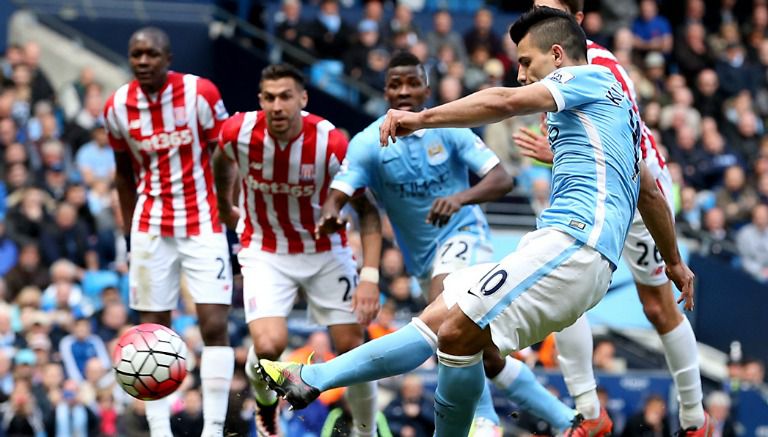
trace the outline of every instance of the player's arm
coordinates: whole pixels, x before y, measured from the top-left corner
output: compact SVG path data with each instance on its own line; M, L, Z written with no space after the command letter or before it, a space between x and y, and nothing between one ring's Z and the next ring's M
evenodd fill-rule
M115 185L118 195L121 213L123 218L123 232L126 236L130 234L135 206L137 201L136 186L132 159L130 152L123 150L119 151L115 148L114 155L116 167L115 180Z
M694 305L694 296L693 283L694 275L682 259L677 246L677 242L673 219L663 195L658 188L654 179L641 160L640 165L640 173L641 181L638 207L644 222L655 242L657 247L665 262L668 276L677 286L682 291L678 303L684 300L686 310L692 310Z
M217 204L221 220L232 230L236 229L237 223L240 217L239 210L234 204L234 200L238 194L237 192L238 170L236 162L229 157L221 149L216 148L213 155L213 161L214 183L216 188Z
M328 235L337 232L346 226L346 221L341 218L341 210L346 205L350 198L350 196L344 192L335 188L331 188L327 198L322 206L320 219L316 227L315 233L317 239L321 235Z
M513 186L513 179L499 162L491 170L486 173L478 183L466 190L462 191L450 196L442 197L435 200L425 222L440 226L446 225L452 215L459 211L462 206L481 203L495 200L503 196L511 190Z
M397 136L402 136L423 128L454 127L473 127L497 122L512 116L544 112L553 112L558 110L558 106L550 90L542 84L537 83L517 88L499 87L487 88L460 99L416 113L390 109L380 128L380 140L382 145L386 145L390 137L394 142Z
M379 283L379 268L382 245L382 229L380 215L377 207L370 199L366 192L351 198L350 204L358 214L363 255L363 266L360 273L360 281L353 297L353 306L358 318L358 323L365 325L369 324L377 315L380 308Z

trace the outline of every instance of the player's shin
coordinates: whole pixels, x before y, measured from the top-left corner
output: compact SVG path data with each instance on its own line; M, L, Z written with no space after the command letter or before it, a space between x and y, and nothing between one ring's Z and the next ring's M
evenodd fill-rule
M694 333L687 318L683 318L682 322L671 331L661 336L667 363L673 378L679 395L680 405L680 422L683 429L693 427L700 428L704 423L705 419L702 404L702 392L697 347Z
M153 401L146 401L145 406L147 422L148 422L151 437L171 437L173 436L170 425L170 400L166 397Z
M267 406L272 405L277 401L277 396L276 392L270 389L267 383L256 369L260 365L253 345L251 345L248 352L245 368L245 373L248 378L256 399L259 404Z
M435 396L435 432L438 437L464 437L468 435L476 407L484 389L485 379L482 361L482 352L469 356L459 356L447 354L438 349L438 384Z
M592 360L593 345L592 334L586 315L582 315L574 324L555 334L559 362L568 390L575 402L577 411L583 415L585 419L595 419L599 417L600 411L600 403L597 395Z
M376 431L377 397L377 381L371 381L349 386L346 395L353 420L353 430L352 435L356 437L375 437L377 433Z
M205 346L202 353L200 372L203 401L203 409L204 427L202 437L215 437L222 436L225 422L229 398L229 391L234 371L234 350L228 346Z
M415 369L431 356L436 349L437 337L420 319L414 318L411 323L394 332L364 344L349 351L326 363L304 366L301 371L301 379L306 383L322 391L333 388L347 386L401 374Z
M505 360L505 365L502 371L491 380L500 389L516 404L523 410L532 413L545 421L558 430L563 430L570 426L575 415L574 411L561 402L537 381L535 376L525 364L511 357L507 356Z

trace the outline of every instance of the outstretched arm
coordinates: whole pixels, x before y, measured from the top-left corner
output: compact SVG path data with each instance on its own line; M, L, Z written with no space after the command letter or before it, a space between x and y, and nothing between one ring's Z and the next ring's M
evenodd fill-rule
M694 275L682 259L678 249L673 219L663 195L658 188L654 179L642 161L640 171L641 183L638 207L644 222L655 242L666 264L667 275L682 292L678 303L684 300L686 310L692 310L694 306L694 296L693 283Z
M453 214L460 210L463 205L476 204L485 202L495 200L503 196L511 190L513 186L513 180L501 164L497 164L475 185L465 190L452 195L436 199L433 203L431 209L426 218L426 222L439 226L445 225Z
M488 88L477 92L458 100L416 113L390 109L380 128L380 140L382 145L388 144L388 139L396 140L396 136L408 135L414 131L424 128L453 127L473 127L497 122L512 116L543 112L552 112L558 110L556 102L552 94L545 85L539 83L516 88L498 87Z

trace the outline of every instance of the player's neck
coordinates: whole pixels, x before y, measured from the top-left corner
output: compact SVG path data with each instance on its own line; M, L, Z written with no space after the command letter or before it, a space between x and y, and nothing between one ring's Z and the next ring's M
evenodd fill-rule
M168 75L166 75L156 83L152 84L144 85L140 85L142 92L146 95L153 95L157 93L164 87L168 80Z
M303 129L303 123L299 123L295 126L292 126L289 130L285 132L280 134L270 131L269 133L272 138L281 143L285 143L292 142L298 138L301 133Z

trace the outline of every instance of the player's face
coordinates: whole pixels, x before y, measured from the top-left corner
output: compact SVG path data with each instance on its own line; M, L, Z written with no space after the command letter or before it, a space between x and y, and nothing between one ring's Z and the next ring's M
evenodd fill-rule
M561 65L562 61L562 54L555 50L555 46L545 52L540 49L534 42L530 34L528 34L518 43L518 60L519 64L518 75L518 81L522 84L529 84L537 82L545 77Z
M307 92L299 86L294 79L285 77L275 80L265 80L261 82L261 91L259 97L261 107L266 115L269 132L277 138L301 129L301 111L307 104Z
M426 79L421 68L414 66L402 66L389 69L387 73L385 91L385 97L391 108L400 110L417 111L421 110L430 93L430 89L427 84Z
M150 92L154 92L160 89L166 81L167 74L171 59L171 55L165 50L157 40L150 35L139 34L131 42L129 48L129 59L132 71L141 88Z

